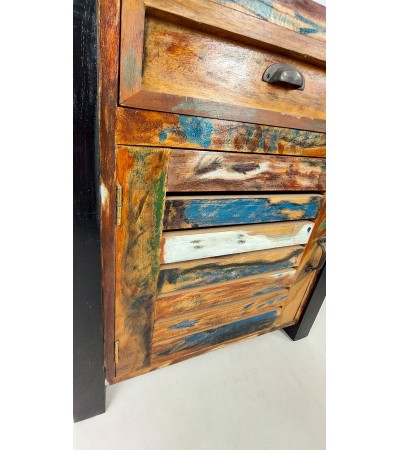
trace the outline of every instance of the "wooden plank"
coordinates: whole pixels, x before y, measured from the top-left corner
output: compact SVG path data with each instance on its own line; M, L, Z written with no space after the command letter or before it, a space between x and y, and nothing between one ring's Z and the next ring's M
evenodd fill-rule
M168 146L178 148L192 148L228 151L322 157L326 157L326 134L294 129L267 126L249 123L234 122L225 120L141 110L130 108L117 108L116 136L117 144L134 145Z
M121 224L116 229L116 263L117 269L116 292L116 327L115 338L119 348L119 357L116 366L117 376L128 377L150 364L150 350L154 303L157 293L157 283L159 264L160 243L162 228L163 207L165 198L165 181L168 156L168 150L125 147L118 147L117 152L117 179L123 191Z
M169 263L199 259L247 252L303 244L307 243L314 225L311 221L296 221L294 222L286 222L218 228L209 230L191 230L164 232L161 243L160 263Z
M215 191L273 191L286 190L297 191L301 190L312 191L324 191L326 180L326 166L325 159L319 158L310 158L283 156L274 156L254 154L250 155L235 153L206 152L191 150L171 150L171 155L168 172L167 191L172 192Z
M262 251L251 252L221 257L204 259L200 260L161 265L158 283L158 290L160 294L169 293L213 284L271 272L296 266L303 251L303 246L292 246L287 247Z
M225 342L241 338L262 331L266 331L273 328L279 317L281 311L279 307L277 309L258 315L240 320L233 323L203 331L187 336L173 340L153 342L152 351L152 360L154 364L167 360L182 358L188 354L211 348L213 346L217 346Z
M318 264L322 252L318 243L319 238L326 236L326 207L324 203L318 216L309 241L299 264L299 267L295 282L290 289L288 299L282 314L282 323L291 324L299 318L303 309L307 302L318 277L318 271L306 272L306 268L310 265L314 267Z
M163 224L164 230L171 230L246 224L306 219L311 219L317 216L323 197L316 194L288 194L284 195L242 196L238 197L226 196L199 196L189 197L179 196L167 197L165 204L165 210Z
M145 0L147 10L154 16L166 19L196 29L209 32L217 36L222 36L262 48L272 49L299 59L308 61L314 64L324 66L326 59L325 43L308 37L258 18L240 12L222 5L218 5L208 0Z
M158 297L155 304L155 318L156 320L218 305L228 302L232 302L244 299L251 299L255 297L269 295L286 288L291 285L295 277L296 271L294 268L290 268L265 274L261 276L256 276L243 278L238 281L219 283L211 287L184 290L177 294L165 294Z
M143 46L145 19L145 8L142 0L122 0L121 25L123 31L120 42L121 50L121 69L120 67L121 78L119 86L120 90L119 94L121 98L125 98L140 90L142 79Z
M195 333L234 322L246 317L257 315L272 309L285 300L288 293L288 289L283 289L278 291L272 292L252 298L225 303L208 308L204 310L197 310L178 316L166 318L155 322L154 327L153 338L155 342Z
M98 80L99 84L98 127L100 158L100 175L101 213L102 278L102 294L104 318L104 342L106 379L111 382L115 375L114 347L115 331L115 274L116 270L115 262L115 131L118 88L119 46L120 28L120 0L98 0L98 10L99 30L98 36L99 42L99 69ZM96 71L91 65L90 72Z
M213 0L215 2L231 8L265 20L296 32L322 41L326 40L325 12L326 10L325 6L319 4L311 0L257 0L253 1L245 0Z

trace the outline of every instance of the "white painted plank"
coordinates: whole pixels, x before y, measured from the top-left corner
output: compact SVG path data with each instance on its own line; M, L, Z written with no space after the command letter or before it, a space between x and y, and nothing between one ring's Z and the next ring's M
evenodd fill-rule
M172 232L164 232L162 240L162 251L160 257L162 263L171 263L225 255L297 245L302 245L307 243L314 224L310 221L297 221L243 226L227 227L199 232L195 230Z

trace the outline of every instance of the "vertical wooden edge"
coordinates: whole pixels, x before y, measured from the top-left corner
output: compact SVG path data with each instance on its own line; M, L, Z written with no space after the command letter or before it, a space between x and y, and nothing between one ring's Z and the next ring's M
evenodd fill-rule
M115 127L118 92L119 37L120 0L99 0L99 73L99 107L98 111L99 123L100 158L101 223L102 268L103 284L104 331L105 351L105 367L107 380L111 381L115 376L114 347L115 321L115 219L116 197L115 174Z
M319 272L314 289L309 300L306 304L303 310L300 318L297 323L289 327L283 328L290 338L294 341L307 337L313 325L324 300L326 295L326 265L324 265L323 269Z
M73 131L73 247L73 414L75 423L104 412L105 408L104 359L103 336L103 319L101 287L102 282L101 265L99 179L99 156L97 111L98 91L97 79L98 67L98 28L97 19L98 7L97 0L74 0L73 7L74 16L73 23L73 69L74 73L73 86L74 102Z
M155 300L157 292L163 212L166 192L166 181L169 153L168 149L145 147L129 147L117 146L117 180L122 189L121 223L116 229L116 282L115 339L119 343L118 360L116 366L116 376L129 378L138 371L150 366L151 342Z
M143 51L145 18L145 6L142 0L121 0L122 7L121 22L121 50L120 73L120 87L119 99L122 105L131 97L141 89L142 77Z
M306 267L310 264L314 266L317 264L321 256L321 250L318 244L318 239L326 234L326 227L325 223L326 219L326 199L324 202L317 217L310 239L306 247L298 267L298 276L289 293L287 302L282 314L282 323L283 325L291 323L298 318L302 308L307 300L309 296L310 291L314 285L314 282L318 274L315 272L306 273Z

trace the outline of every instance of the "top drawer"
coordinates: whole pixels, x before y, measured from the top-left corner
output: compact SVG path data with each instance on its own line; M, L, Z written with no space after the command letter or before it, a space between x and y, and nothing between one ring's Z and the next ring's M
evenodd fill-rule
M122 21L120 83L120 103L125 106L192 115L325 132L325 71L323 67L324 53L324 43L272 24L219 4L200 0L170 1L148 0L122 0ZM305 90L290 89L287 85L271 84L261 80L267 68L276 63L290 65L302 73L305 81Z

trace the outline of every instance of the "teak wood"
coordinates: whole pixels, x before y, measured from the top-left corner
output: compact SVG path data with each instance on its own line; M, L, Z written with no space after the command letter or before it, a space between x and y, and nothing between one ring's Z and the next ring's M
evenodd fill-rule
M221 118L324 132L325 128L325 76L323 68L310 65L309 61L324 63L324 44L316 39L309 48L309 39L287 30L282 35L280 27L215 3L203 0L122 0L122 15L120 103L125 106L186 114L197 116ZM266 68L277 62L294 66L304 74L306 85L305 91L295 91L271 85L261 80ZM278 38L280 53L276 53L275 43ZM283 56L282 52L296 57Z
M90 137L90 146L74 145L80 161L88 161L78 197L95 207L79 220L100 220L100 229L94 225L92 260L84 260L85 235L77 248L80 274L88 272L92 310L81 318L90 321L84 333L99 329L99 247L101 243L101 275L104 322L104 363L106 382L112 384L248 338L298 324L302 331L293 331L295 337L306 335L322 300L321 271L309 271L308 267L316 267L322 255L318 240L326 235L325 197L326 181L325 90L325 9L310 0L274 0L251 2L232 0L98 0L97 18L94 0L75 2L90 40L74 34L75 58L94 87L85 100L78 95L73 99L81 113L73 118ZM89 392L78 420L101 411L95 405L104 406L104 371L89 358L78 362L78 371L91 366L92 386L87 379L78 392ZM266 67L283 62L302 72L305 79L304 92L285 84L272 84L261 80ZM103 346L101 334L97 333L97 350Z

